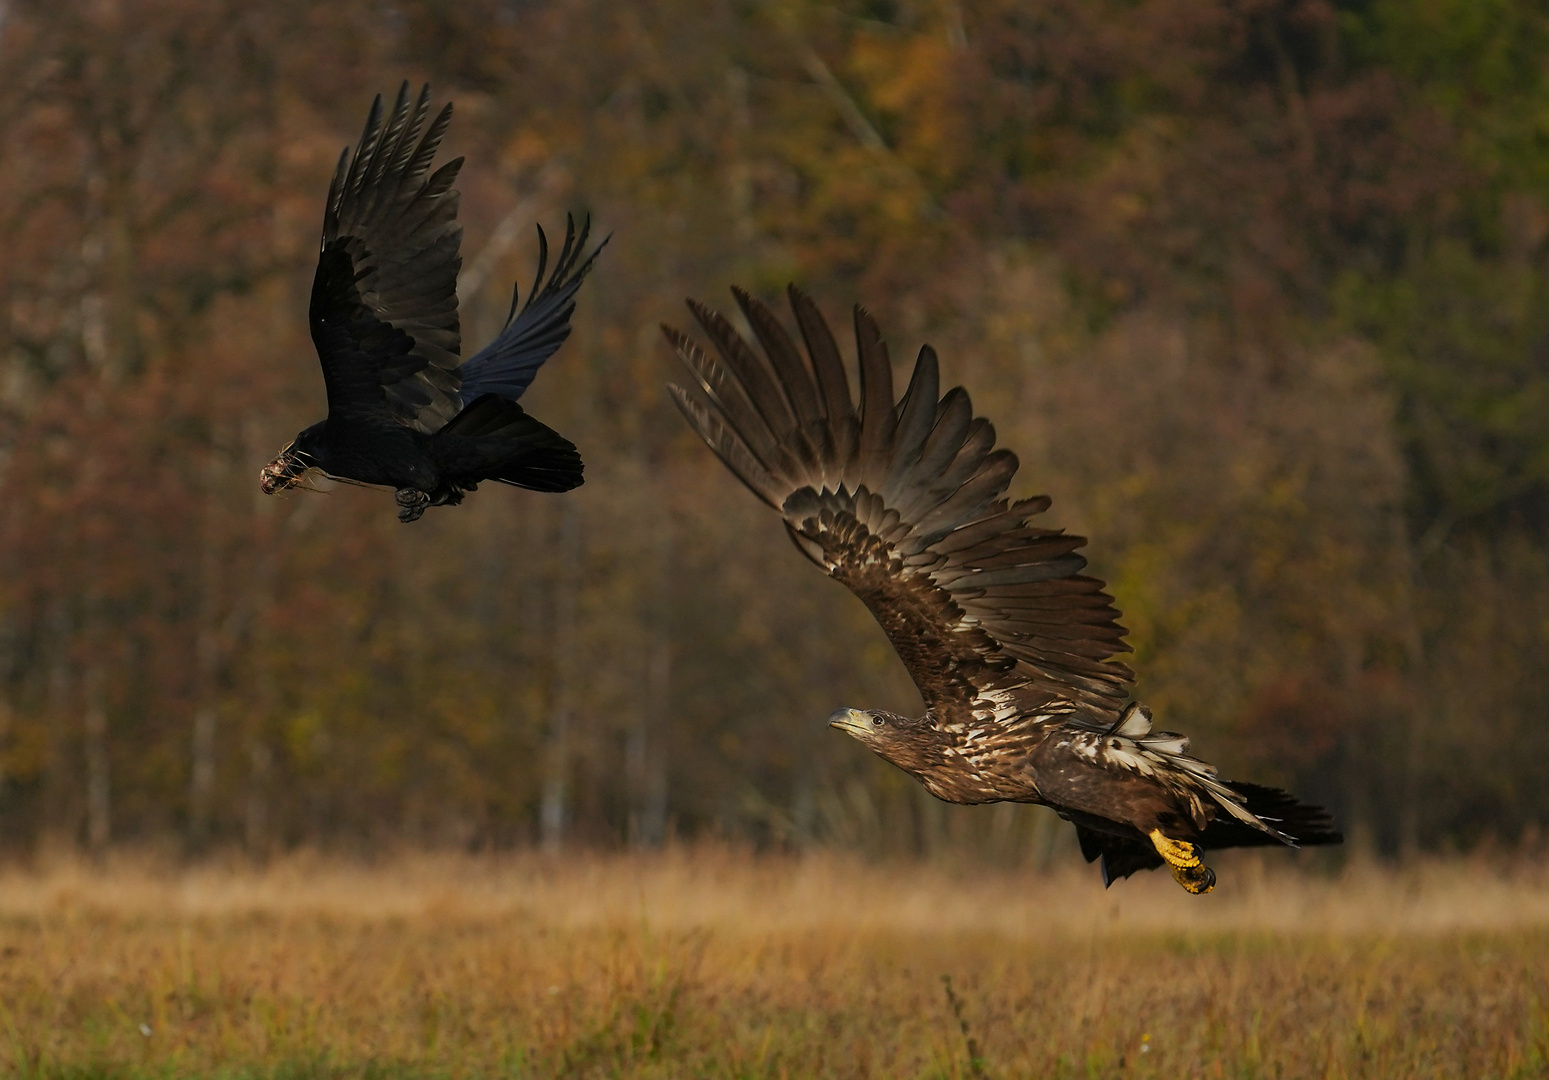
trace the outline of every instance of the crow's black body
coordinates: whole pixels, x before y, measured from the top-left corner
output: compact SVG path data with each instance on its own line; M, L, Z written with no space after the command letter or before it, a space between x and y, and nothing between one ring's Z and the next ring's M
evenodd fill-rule
M428 86L411 106L405 83L385 124L380 97L375 101L356 153L342 155L328 194L321 250L310 302L310 323L327 390L328 418L302 431L260 475L266 493L292 486L312 467L339 479L395 488L402 521L414 521L430 505L455 505L481 481L494 480L538 491L563 492L582 483L582 461L573 445L516 404L544 361L566 340L576 292L602 245L581 260L589 229L570 226L552 274L544 281L548 251L541 228L539 270L525 306L518 311L515 297L507 324L495 340L466 362L459 362L460 336L456 291L461 230L456 220L458 193L451 187L463 160L458 158L430 174L429 168L451 116L450 104L427 126Z

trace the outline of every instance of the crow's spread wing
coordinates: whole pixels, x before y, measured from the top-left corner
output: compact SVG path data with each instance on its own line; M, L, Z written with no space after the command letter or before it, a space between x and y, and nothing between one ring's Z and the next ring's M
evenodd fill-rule
M575 307L575 294L607 241L606 237L584 260L580 259L589 235L590 219L585 219L577 237L573 219L568 217L565 239L552 273L545 284L544 276L548 255L548 243L542 228L538 228L540 252L536 276L526 304L518 311L519 290L513 292L512 305L505 327L498 336L460 368L462 402L467 403L491 392L512 401L518 398L532 382L538 369L566 340L571 332L569 321Z
M1118 717L1133 677L1127 667L1111 658L1126 647L1116 611L1100 580L1081 575L1083 538L1030 524L1050 504L1046 496L1010 503L1002 497L1019 465L1012 452L995 449L992 424L974 415L968 395L959 387L940 396L937 358L928 346L921 350L908 389L895 404L889 356L874 319L857 306L854 319L859 362L859 402L852 403L848 379L833 336L812 301L793 287L789 296L805 346L804 353L769 309L736 289L735 295L764 352L760 357L720 314L691 301L689 306L721 356L712 359L683 333L663 327L697 384L698 392L671 387L683 414L728 467L758 496L781 513L791 537L809 558L851 588L874 612L931 709L949 705L971 710L976 726L1010 726L1040 706L1065 702L1099 722Z
M342 155L329 189L320 256L310 303L311 330L324 373L330 415L396 422L429 434L439 429L462 408L457 370L460 341L456 291L461 230L456 221L459 194L451 188L463 159L456 159L427 175L452 113L449 103L427 127L429 88L425 87L411 106L406 82L384 124L381 96L374 102L357 149Z

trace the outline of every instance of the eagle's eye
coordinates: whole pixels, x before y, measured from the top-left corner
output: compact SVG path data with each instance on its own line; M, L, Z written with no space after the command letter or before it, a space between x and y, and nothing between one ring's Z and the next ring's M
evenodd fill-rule
M879 716L873 716L873 723L875 727L879 727L883 726L885 722L883 718Z

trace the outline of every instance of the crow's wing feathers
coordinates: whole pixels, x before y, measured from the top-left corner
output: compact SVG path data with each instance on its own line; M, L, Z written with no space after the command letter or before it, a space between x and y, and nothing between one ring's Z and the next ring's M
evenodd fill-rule
M427 125L429 87L411 104L405 82L385 123L380 96L374 103L356 151L343 153L329 189L320 256L310 304L311 329L323 370L331 415L400 423L429 434L439 429L461 409L458 357L460 342L456 289L461 229L456 220L458 194L452 187L462 160L454 160L430 175L429 169L452 113L449 104Z
M517 400L532 382L540 366L564 343L571 331L569 321L575 307L575 295L609 238L605 238L583 261L581 257L590 232L590 218L584 220L578 236L572 218L567 218L565 239L551 274L544 280L548 251L547 238L540 226L538 230L540 246L538 268L526 304L518 311L519 290L513 293L512 306L504 329L483 349L468 360L460 369L462 402L471 402L484 394L495 393L508 400Z

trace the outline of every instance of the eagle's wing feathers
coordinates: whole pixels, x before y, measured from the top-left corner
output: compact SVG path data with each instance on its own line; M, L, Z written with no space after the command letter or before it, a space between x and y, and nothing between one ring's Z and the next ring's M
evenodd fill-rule
M328 193L320 255L310 303L311 329L323 370L331 415L343 414L401 424L432 434L460 410L458 363L460 337L456 291L461 230L456 221L458 194L452 187L462 162L457 159L429 174L431 164L451 116L449 104L427 125L429 87L411 104L405 82L385 123L380 96L375 100L356 152L342 154Z
M861 307L854 312L860 391L853 400L837 344L812 301L794 288L789 291L805 353L768 308L739 290L736 299L764 353L762 357L718 314L692 301L689 306L721 355L711 359L679 331L666 331L700 390L672 389L683 414L736 476L783 516L790 535L804 553L858 594L880 622L931 708L950 703L970 707L978 722L1006 724L1047 701L1077 704L1096 720L1117 717L1131 682L1130 671L1111 657L1126 649L1117 613L1101 582L1083 574L1082 539L1030 523L1050 505L1044 496L1010 503L1003 496L1019 465L1013 453L996 449L993 425L973 415L968 394L958 387L941 394L936 353L922 348L903 398L894 400L892 367L877 324Z

